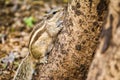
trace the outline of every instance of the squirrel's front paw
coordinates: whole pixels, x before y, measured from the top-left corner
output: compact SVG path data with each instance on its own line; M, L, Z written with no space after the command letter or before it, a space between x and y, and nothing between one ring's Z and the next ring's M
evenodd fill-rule
M44 57L40 59L39 63L45 64L46 62L47 64L47 57Z

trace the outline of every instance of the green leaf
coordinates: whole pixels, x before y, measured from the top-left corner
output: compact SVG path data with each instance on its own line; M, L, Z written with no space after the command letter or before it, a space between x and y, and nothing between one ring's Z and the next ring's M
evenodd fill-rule
M31 17L25 18L23 19L25 20L23 20L25 24L29 27L32 27L33 25L34 20L35 21L33 17L29 16Z

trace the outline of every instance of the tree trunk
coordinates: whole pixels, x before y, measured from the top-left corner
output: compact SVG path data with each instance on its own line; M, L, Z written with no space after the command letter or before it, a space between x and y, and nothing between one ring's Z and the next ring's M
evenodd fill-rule
M48 63L43 65L40 65L39 70L39 80L85 80L88 72L89 66L91 63L94 53L95 50L97 46L98 42L99 35L101 30L101 26L103 22L106 12L107 8L107 4L106 0L73 0L68 6L66 12L66 17L63 24L64 28L63 29L59 35L57 40L56 41L55 46L51 52L48 59Z
M99 47L97 50L95 58L93 61L91 66L89 72L87 80L120 80L120 0L110 0L109 8L109 12L108 13L107 18L104 25L103 30L101 37L101 39Z

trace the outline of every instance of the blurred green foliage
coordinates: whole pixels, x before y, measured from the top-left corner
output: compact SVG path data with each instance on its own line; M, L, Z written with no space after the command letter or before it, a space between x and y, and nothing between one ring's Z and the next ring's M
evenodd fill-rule
M25 24L29 27L32 27L33 26L33 22L36 20L34 18L30 16L31 17L24 18L24 20L23 20Z

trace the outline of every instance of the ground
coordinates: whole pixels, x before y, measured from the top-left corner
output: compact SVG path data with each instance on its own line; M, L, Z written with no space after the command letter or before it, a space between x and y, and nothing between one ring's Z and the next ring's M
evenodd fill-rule
M61 6L66 6L67 2L67 0L62 0L58 1L52 0L40 0L36 1L32 0L23 0L25 1L17 0L1 0L0 3L0 80L11 80L13 77L21 61L28 53L28 45L29 37L30 33L33 28L35 24L39 23L43 18L44 15L46 14L53 8Z

